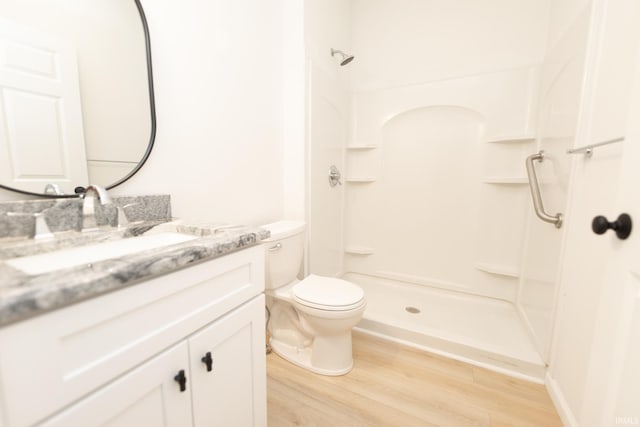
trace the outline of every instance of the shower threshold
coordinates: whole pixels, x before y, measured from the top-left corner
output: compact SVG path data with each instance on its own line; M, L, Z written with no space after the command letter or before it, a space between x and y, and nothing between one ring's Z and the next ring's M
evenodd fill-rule
M438 288L392 281L355 273L347 273L344 278L357 284L363 288L368 303L363 318L356 328L360 331L402 343L509 375L540 383L544 381L545 365L535 348L513 304L509 302L468 294L443 290Z

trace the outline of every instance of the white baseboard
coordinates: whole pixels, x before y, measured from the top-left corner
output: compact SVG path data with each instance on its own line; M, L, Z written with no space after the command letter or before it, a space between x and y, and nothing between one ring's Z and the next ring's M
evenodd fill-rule
M555 407L565 427L578 427L579 425L564 396L557 382L553 379L548 370L545 379L545 385Z

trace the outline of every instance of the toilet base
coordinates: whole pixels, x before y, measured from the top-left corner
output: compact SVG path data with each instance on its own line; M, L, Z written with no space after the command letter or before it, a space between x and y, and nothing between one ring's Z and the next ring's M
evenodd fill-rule
M347 364L330 369L313 366L311 362L312 347L298 348L271 338L270 343L273 352L277 354L284 359L300 367L315 373L328 376L338 376L347 374L353 369L353 359Z

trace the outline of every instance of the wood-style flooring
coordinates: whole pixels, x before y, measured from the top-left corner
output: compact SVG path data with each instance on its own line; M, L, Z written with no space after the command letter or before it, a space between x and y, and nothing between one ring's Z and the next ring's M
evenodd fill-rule
M531 427L563 426L543 385L536 384L503 375L464 363L408 347L362 333L353 332L354 369L346 376L330 377L314 374L287 362L274 353L267 355L268 427L307 426L347 427L370 426L419 427L432 426L514 426Z

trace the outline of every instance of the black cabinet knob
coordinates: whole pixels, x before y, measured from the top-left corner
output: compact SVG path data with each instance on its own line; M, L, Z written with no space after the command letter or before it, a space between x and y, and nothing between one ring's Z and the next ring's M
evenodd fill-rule
M604 234L607 230L611 229L615 231L618 238L622 240L626 239L630 235L632 228L632 222L631 218L628 214L624 213L619 215L616 221L610 222L603 216L596 216L592 222L592 230L597 234Z
M212 370L212 364L213 362L211 352L207 352L204 357L201 358L202 364L203 362L206 366L207 372L211 372Z
M186 391L186 387L187 379L184 370L180 370L176 376L174 376L174 380L179 384L180 390L182 392Z

